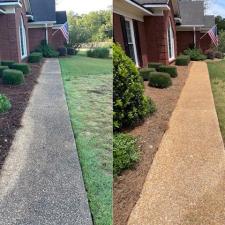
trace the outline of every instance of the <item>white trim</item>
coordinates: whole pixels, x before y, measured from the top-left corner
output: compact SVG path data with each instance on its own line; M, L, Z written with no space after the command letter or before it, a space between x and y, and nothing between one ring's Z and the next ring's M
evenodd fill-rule
M194 43L195 49L197 45L196 38L196 27L193 28L194 32Z
M34 25L38 24L36 25L45 24L43 25L48 24L54 24L57 22L55 21L39 21L37 22L31 22L28 24L36 24Z
M204 25L179 25L181 26L177 26L180 27L204 27Z
M0 14L6 14L6 12L4 10L0 9Z
M147 8L158 8L167 10L171 10L169 6L166 4L144 4L143 6Z
M173 61L175 58L175 41L174 36L175 38L174 31L172 25L172 23L170 19L169 22L167 29L167 40L168 54L169 62ZM171 53L171 57L170 58L170 53ZM171 52L170 51L171 48Z
M48 27L46 23L45 25L45 31L46 41L47 45L49 43L48 32Z
M139 5L135 3L134 2L129 0L125 0L127 3L132 5L138 8L144 12L150 15L152 15L154 14L149 11L145 9Z
M21 55L21 59L22 59L26 58L28 54L27 49L27 39L25 27L22 15L20 18L19 33L20 50ZM22 33L22 37L21 35Z
M0 3L0 6L17 6L22 8L22 4L18 2L7 2L9 3L6 2L4 3Z
M113 12L117 14L121 15L125 17L134 19L141 22L144 22L144 20L143 16L136 16L132 14L125 12L119 9L116 9L114 6Z
M129 18L125 18L125 21L128 21L130 25L131 35L132 42L134 50L134 54L136 66L139 67L139 62L137 52L136 41L135 37L134 32L133 20Z

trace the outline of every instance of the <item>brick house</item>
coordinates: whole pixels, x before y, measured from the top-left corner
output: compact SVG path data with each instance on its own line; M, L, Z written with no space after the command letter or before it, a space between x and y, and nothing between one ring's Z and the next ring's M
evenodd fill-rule
M204 15L204 5L203 1L196 2L189 0L125 0L114 0L113 11L114 42L119 43L123 48L128 56L135 62L138 67L142 67L146 66L148 62L161 62L168 65L174 61L177 55L181 53L185 49L192 46L200 47L205 50L211 47L211 39L206 36L202 39L200 38L215 24L215 20L214 16L210 16Z
M1 22L0 31L0 60L14 60L20 62L26 59L29 54L37 48L41 41L45 39L51 45L56 49L64 45L66 40L60 31L56 32L60 27L63 24L67 21L66 11L56 12L55 4L55 0L0 0L0 24Z

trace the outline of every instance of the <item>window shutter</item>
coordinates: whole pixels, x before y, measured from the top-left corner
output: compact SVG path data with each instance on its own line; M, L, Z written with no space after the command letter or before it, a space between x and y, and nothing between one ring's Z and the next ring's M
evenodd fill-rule
M126 29L125 18L122 16L120 16L121 27L122 29L124 44L126 54L130 57L130 53L129 48L127 34Z
M135 20L133 20L134 30L135 41L136 45L138 60L140 65L143 65L142 56L140 44L140 39L139 35L138 22Z

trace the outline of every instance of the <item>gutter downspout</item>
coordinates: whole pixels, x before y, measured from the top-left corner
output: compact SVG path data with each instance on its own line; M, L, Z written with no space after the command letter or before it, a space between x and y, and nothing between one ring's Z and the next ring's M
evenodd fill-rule
M46 32L45 31L46 37L46 43L48 44L49 43L48 32L48 28L47 24L45 24Z
M193 30L194 28L194 45L196 49L196 27L194 26Z

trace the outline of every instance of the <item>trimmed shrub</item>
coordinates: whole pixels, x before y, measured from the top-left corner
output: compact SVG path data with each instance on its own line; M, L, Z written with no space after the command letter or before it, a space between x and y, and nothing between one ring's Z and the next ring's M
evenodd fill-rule
M11 104L9 100L5 95L1 94L0 95L0 113L4 113L10 110L11 106Z
M190 49L186 49L184 52L185 55L189 55L191 60L196 61L201 61L206 59L207 57L203 54L201 49L197 49L197 48L192 49L188 48Z
M70 55L75 55L79 52L78 51L71 47L68 47L67 50L67 54Z
M181 66L187 66L190 62L190 56L186 55L181 55L177 57L176 60L176 65Z
M146 117L151 114L150 109L151 108L149 99L144 96L144 86L143 81L135 65L131 59L127 57L125 53L119 45L113 43L113 105L113 126L114 130L119 130L123 128L132 126L141 121Z
M18 63L14 64L10 67L13 69L18 70L22 72L24 72L22 73L26 75L29 74L31 70L29 65L25 63Z
M89 50L87 51L87 55L88 57L99 58L109 58L109 56L110 52L108 48L97 48L93 50Z
M137 143L136 145L137 140L131 136L126 134L121 134L123 133L114 135L113 142L113 172L114 176L119 175L120 175L123 170L128 169L133 167L135 163L139 160L139 156L138 152Z
M38 52L34 52L30 54L29 59L28 59L30 63L39 63L41 60L43 56L42 53Z
M0 66L0 79L3 75L3 71L10 68L7 67L9 66Z
M60 47L62 48L58 48L59 56L66 56L67 54L67 48L65 47Z
M214 50L210 49L205 51L205 55L206 55L208 59L212 59L212 61L215 57L215 53Z
M9 68L14 64L17 62L10 60L6 60L8 61L2 61L1 64L3 66L8 66Z
M148 66L150 68L155 68L158 72L159 67L163 65L162 63L158 63L152 62L153 63L149 63Z
M149 86L164 89L162 88L166 88L172 85L172 81L170 75L167 73L158 72L154 72L153 74L152 72L149 80Z
M59 52L55 51L46 41L47 40L42 40L40 45L39 46L36 50L37 52L41 52L44 57L49 58L54 58L59 56Z
M222 52L218 51L216 51L215 54L215 58L222 59L224 58L224 54Z
M153 68L143 68L139 70L140 75L143 79L144 81L148 81L149 79L149 75L150 77L151 72L155 72L157 71Z
M24 83L24 77L23 72L17 70L9 69L8 69L3 71L3 75L2 78L3 84L12 85L18 85Z
M177 68L174 66L162 66L160 67L159 67L158 71L161 72L167 73L170 74L171 77L173 78L177 77L178 73L177 72Z

